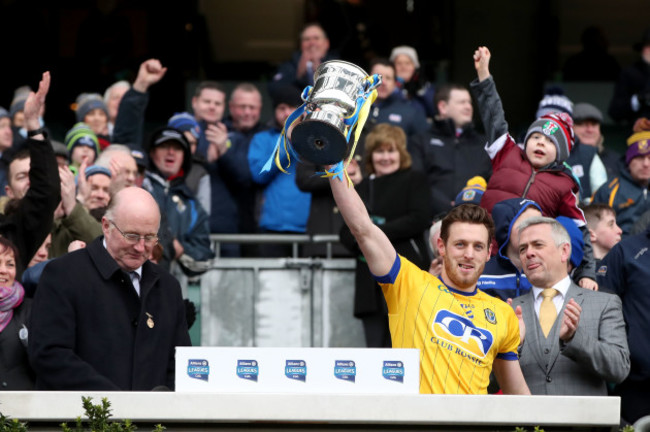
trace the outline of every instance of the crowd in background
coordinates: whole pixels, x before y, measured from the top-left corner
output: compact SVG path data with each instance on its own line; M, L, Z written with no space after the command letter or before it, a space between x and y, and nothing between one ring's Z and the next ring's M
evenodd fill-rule
M306 160L291 164L287 174L268 161L290 115L305 102L300 97L324 61L339 60L320 24L307 24L300 35L300 50L278 68L267 87L273 110L271 119L261 119L263 93L253 83L241 82L228 94L220 82L203 81L194 90L189 111L170 112L167 126L145 131L149 94L165 76L167 69L157 58L142 62L134 82L118 81L102 93L80 93L74 105L76 120L60 142L49 135L44 101L33 104L34 93L28 86L16 89L13 99L0 108L0 189L3 218L0 241L0 346L13 355L0 361L0 380L5 389L33 388L36 378L27 361L26 340L30 299L37 293L42 272L50 261L85 247L105 232L106 212L114 196L125 188L142 187L152 195L162 216L158 232L142 237L152 245L149 259L167 269L176 268L191 277L201 276L215 255L209 240L210 233L276 233L339 234L341 241L333 255L357 258L354 313L362 320L368 347L391 347L385 300L355 241L336 208L327 180L314 174L324 169ZM416 50L409 46L395 46L389 57L372 59L368 73L383 76L355 153L346 168L374 223L384 232L399 253L425 271L440 274L436 239L427 244L425 233L431 228L435 239L437 222L455 206L473 202L492 214L497 230L490 261L478 283L481 289L504 300L528 293L531 289L518 258L516 226L528 212L559 219L572 237L571 278L584 289L610 291L621 297L632 359L630 376L615 391L623 395L629 421L649 413L640 406L649 401L650 368L647 364L650 322L639 310L650 301L643 284L648 270L650 204L650 28L636 46L640 58L634 65L609 74L618 78L608 115L630 126L624 153L619 154L601 130L605 115L588 100L572 101L559 89L550 89L539 103L537 114L523 136L511 131L489 65L493 54L485 47L479 47L472 58L478 77L468 86L458 83L433 84L423 73ZM222 244L220 257L283 257L291 254L285 246ZM567 66L567 75L580 73L581 62L575 59ZM301 250L305 256L324 255L312 244ZM49 149L38 148L32 138L43 135ZM474 105L483 126L474 127Z

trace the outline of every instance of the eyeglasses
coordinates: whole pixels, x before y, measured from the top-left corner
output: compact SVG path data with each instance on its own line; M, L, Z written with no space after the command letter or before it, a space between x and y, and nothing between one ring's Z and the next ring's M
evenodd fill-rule
M125 233L116 225L114 221L110 220L109 221L118 231L124 238L128 243L133 244L137 244L143 238L145 245L151 245L155 244L158 240L158 236L154 234L145 235L141 235L136 233Z

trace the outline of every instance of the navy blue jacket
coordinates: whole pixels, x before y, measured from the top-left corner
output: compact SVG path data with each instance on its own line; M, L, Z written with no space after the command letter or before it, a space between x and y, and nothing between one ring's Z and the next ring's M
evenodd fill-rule
M634 236L626 237L613 247L600 263L597 274L599 287L603 291L615 293L621 298L631 357L631 370L627 380L636 381L641 381L650 379L650 325L650 292L647 287L650 279L650 229L645 232Z
M378 100L372 105L369 119L372 124L388 123L402 128L408 137L418 134L425 133L429 127L424 113L411 102L403 99L399 92L395 92L387 98L383 100Z
M207 166L211 182L211 195L210 232L215 233L254 233L256 226L254 212L257 187L253 182L248 163L248 153L250 141L255 134L267 128L260 123L246 132L235 131L231 121L227 119L224 123L228 129L228 136L230 143L229 149L218 159Z
M590 175L594 159L598 157L599 158L596 147L583 144L577 139L572 149L566 162L571 166L574 176L578 178L580 189L580 200L584 201L592 196L595 190L591 184L591 179Z
M594 195L593 202L609 204L614 210L616 214L616 221L624 234L628 234L633 225L646 211L650 210L650 199L648 196L648 187L642 186L633 180L629 171L622 158L619 161L619 175L599 188Z
M156 171L146 171L142 187L150 192L158 204L161 212L166 214L167 225L171 231L173 238L177 239L183 247L185 254L195 261L205 261L215 257L210 247L208 215L185 183L183 177L178 177L171 181L164 180Z
M312 80L314 79L307 76L299 77L296 76L299 62L302 54L301 51L297 51L292 54L292 59L281 64L273 77L273 81L269 83L269 89L272 89L276 83L290 84L302 90L309 85L313 85ZM335 52L329 51L321 61L321 63L328 61L337 59L339 57Z
M499 249L497 254L490 259L478 281L477 287L489 294L505 301L509 298L514 298L527 293L532 286L522 271L518 270L508 257L506 253L509 242L513 224L527 208L533 207L542 212L538 204L531 200L523 198L514 198L499 202L493 207L492 215L495 225L495 236Z

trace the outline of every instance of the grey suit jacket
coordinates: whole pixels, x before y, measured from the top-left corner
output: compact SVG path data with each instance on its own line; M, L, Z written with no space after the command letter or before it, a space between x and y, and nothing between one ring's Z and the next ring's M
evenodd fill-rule
M534 307L533 289L528 293L513 300L513 308L521 304L526 330L525 341L520 353L520 363L523 374L532 394L545 395L587 395L592 396L607 395L606 382L619 383L628 375L630 368L630 360L621 302L617 296L601 292L586 290L572 283L567 293L564 304L547 338L543 336ZM559 336L564 309L567 301L572 298L582 307L578 328L572 339L567 343L561 342Z

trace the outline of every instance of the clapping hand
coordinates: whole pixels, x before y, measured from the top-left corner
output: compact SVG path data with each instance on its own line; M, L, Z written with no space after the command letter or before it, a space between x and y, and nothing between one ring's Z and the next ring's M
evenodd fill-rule
M565 342L569 342L573 337L576 331L579 324L581 312L581 307L574 299L570 299L567 303L564 310L560 332L560 339Z

